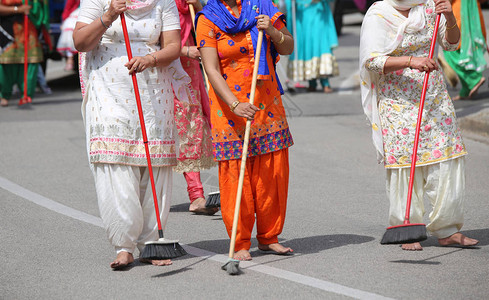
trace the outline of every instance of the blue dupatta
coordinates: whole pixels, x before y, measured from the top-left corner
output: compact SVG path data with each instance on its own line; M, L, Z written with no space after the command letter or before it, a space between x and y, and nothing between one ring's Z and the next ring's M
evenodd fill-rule
M196 27L198 18L202 14L224 32L231 34L235 34L241 32L250 31L253 47L255 50L259 31L256 27L257 20L254 18L262 14L268 15L271 18L279 12L281 19L285 22L284 16L273 4L271 0L242 0L240 16L237 18L231 14L225 5L219 0L209 0L203 10L197 13L194 21ZM258 75L262 75L266 76L270 75L266 57L267 53L268 43L264 42L262 46L258 71ZM275 62L278 54L272 42L270 51L272 58L274 69L276 69ZM278 77L275 70L275 77L281 94L284 93Z

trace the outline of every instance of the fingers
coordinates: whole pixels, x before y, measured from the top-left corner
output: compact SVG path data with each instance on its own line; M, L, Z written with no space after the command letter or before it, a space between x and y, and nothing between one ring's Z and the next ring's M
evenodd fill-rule
M264 30L268 29L271 25L270 19L268 15L260 15L254 18L257 20L257 28L260 30Z
M129 69L129 74L138 73L139 73L143 71L148 68L148 64L145 60L145 57L133 57L129 62L124 65Z
M251 120L253 119L256 112L260 110L259 108L249 103L245 102L244 102L242 103L241 103L236 107L235 112L238 115L248 119Z

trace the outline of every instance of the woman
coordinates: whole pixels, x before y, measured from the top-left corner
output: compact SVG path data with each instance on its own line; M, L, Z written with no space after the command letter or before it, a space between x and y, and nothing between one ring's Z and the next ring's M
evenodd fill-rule
M461 83L461 89L458 95L452 100L471 99L486 80L482 73L485 69L487 65L484 55L487 49L486 42L486 30L482 13L479 1L469 1L455 0L452 2L454 14L457 20L457 24L460 28L461 34L461 43L456 51L444 51L444 56L447 62L456 73Z
M333 17L329 5L330 0L295 0L296 10L295 20L292 11L292 2L288 0L286 2L288 21L287 25L290 31L295 27L297 34L295 37L297 48L289 58L288 68L289 76L296 82L305 80L309 81L308 91L316 91L317 87L317 79L321 84L324 93L330 93L333 91L328 78L339 75L338 66L335 58L333 54L333 49L338 46L338 40Z
M219 165L219 185L221 196L221 208L223 220L230 237L232 227L246 119L254 119L251 127L249 156L246 163L246 171L236 240L235 259L250 260L251 235L256 216L258 247L262 250L285 254L293 251L278 243L278 236L282 231L285 217L288 187L288 148L293 144L281 98L281 87L275 72L275 65L278 54L290 54L293 49L293 39L285 27L282 13L268 0L254 0L241 2L240 0L209 0L203 11L198 14L197 41L210 82L212 86L209 92L211 108L212 138L215 158ZM264 30L264 35L255 100L256 106L249 103L251 83L258 30Z
M58 42L57 47L57 51L66 57L66 61L64 71L72 71L74 67L74 56L77 52L73 44L73 30L78 18L80 1L78 0L68 0L65 5L62 16L62 20L61 33Z
M12 94L13 85L17 85L23 94L24 78L24 45L26 44L24 40L24 14L29 14L28 29L28 72L27 77L28 85L27 95L32 98L35 92L37 84L37 76L39 65L43 60L42 46L38 38L38 30L43 25L47 24L47 14L45 5L40 1L36 1L32 5L24 5L22 0L1 0L0 9L0 27L4 30L0 30L0 106L7 106Z
M184 69L191 79L191 88L196 98L196 101L187 105L175 99L175 121L177 126L179 137L179 157L177 166L175 170L183 173L187 183L187 187L190 203L189 211L198 214L214 215L218 211L218 207L206 208L206 202L202 183L200 177L200 170L204 169L208 169L216 165L213 158L210 129L210 112L209 101L202 74L200 67L200 53L195 45L194 38L192 34L193 22L189 9L189 4L193 5L196 11L200 11L203 7L198 0L176 0L180 18L181 34L181 44L180 59Z
M469 246L474 245L479 241L465 237L459 231L463 224L464 170L464 157L467 153L458 128L453 105L447 92L443 77L434 60L428 57L437 12L442 14L437 40L445 50L455 50L459 44L460 34L449 0L385 0L373 4L367 13L362 24L360 45L360 64L362 84L362 102L364 110L372 125L374 145L380 158L384 163L387 173L386 187L390 203L390 225L403 224L412 152L417 118L417 109L421 95L425 72L431 71L421 127L410 219L412 223L422 223L424 211L423 196L428 197L433 208L427 230L438 239L440 245L458 244ZM419 243L402 245L403 250L423 250Z
M126 0L83 0L73 37L76 50L87 53L82 60L84 95L82 108L86 129L89 159L95 182L100 212L109 240L117 252L117 256L110 266L115 269L123 268L134 261L133 253L136 247L141 251L145 242L157 239L156 220L148 168L131 77L133 73L137 75L149 144L162 224L164 229L169 211L172 187L172 168L176 163L174 134L173 97L172 86L173 76L181 76L173 62L178 58L180 50L180 36L178 12L174 2L170 0L148 0L144 2L127 2L126 8ZM120 13L125 13L133 56L128 62L120 18ZM161 266L171 264L170 260L139 260Z

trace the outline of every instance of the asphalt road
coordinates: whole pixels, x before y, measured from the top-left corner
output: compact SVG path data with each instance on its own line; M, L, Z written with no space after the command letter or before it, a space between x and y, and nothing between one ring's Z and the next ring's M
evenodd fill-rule
M0 109L0 282L0 299L298 299L383 299L487 299L489 295L488 281L489 227L487 204L489 164L489 141L486 137L463 132L469 153L467 157L465 221L463 232L480 240L479 246L472 249L438 246L433 236L423 243L424 252L404 252L397 246L381 246L379 241L387 225L388 202L385 194L383 166L377 165L368 127L361 108L359 90L350 86L357 68L359 28L357 18L347 19L336 55L339 61L341 76L331 81L337 92L329 95L318 93L286 93L285 101L295 145L290 149L291 173L287 219L280 241L296 250L292 256L267 255L258 251L256 239L252 241L253 262L240 264L244 274L231 277L219 268L226 259L229 242L220 214L210 217L189 214L185 182L182 175L175 173L172 206L166 232L167 238L178 238L190 254L174 261L173 266L157 267L137 263L127 271L113 272L108 265L115 256L101 227L93 181L85 150L85 136L80 113L80 97L76 76L62 73L60 64L52 63L49 83L55 92L51 95L37 95L31 109L25 110L12 106ZM488 104L489 92L486 85L476 100L456 103L458 116L470 115ZM202 173L206 192L217 188L217 169Z

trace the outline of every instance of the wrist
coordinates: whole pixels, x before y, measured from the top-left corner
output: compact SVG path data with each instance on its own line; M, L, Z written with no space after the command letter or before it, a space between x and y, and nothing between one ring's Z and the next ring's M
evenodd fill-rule
M234 113L235 110L240 103L241 102L237 100L233 102L230 106L231 113L232 112Z
M15 6L13 7L14 13L18 13L19 9L18 6Z

